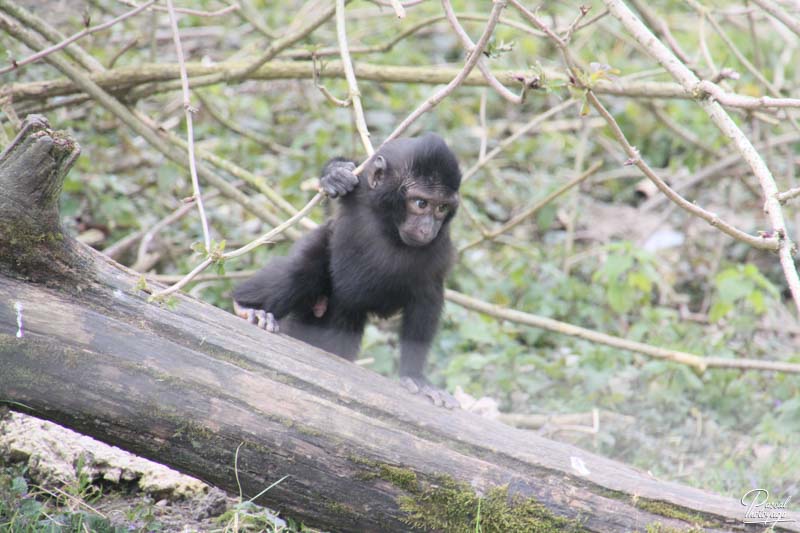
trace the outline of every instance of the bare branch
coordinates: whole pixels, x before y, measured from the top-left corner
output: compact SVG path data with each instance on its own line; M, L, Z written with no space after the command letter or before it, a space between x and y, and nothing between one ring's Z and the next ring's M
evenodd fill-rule
M499 20L500 15L506 4L506 0L494 0L494 4L483 33L468 57L465 64L455 77L444 87L433 94L415 109L410 115L406 117L384 141L381 146L387 142L400 136L414 122L425 113L434 107L461 85L478 62L485 47ZM356 169L356 173L361 172L366 165L367 160Z
M458 253L462 253L486 240L492 240L504 233L515 227L535 214L555 199L584 181L600 169L602 165L602 161L598 161L593 164L585 171L562 185L547 195L530 206L524 209L500 227L496 229L489 231L482 237L460 248Z
M478 170L484 166L506 148L520 138L555 115L577 104L577 100L571 99L557 105L538 115L531 120L511 135L504 139L484 157L482 157L462 175L462 181L466 181L476 174Z
M396 14L397 18L401 19L405 18L406 15L404 7L400 0L389 0L391 5L394 10Z
M370 135L367 127L358 87L349 52L347 38L345 23L345 0L336 0L336 19L337 37L346 80L349 88L349 99L352 104L355 119L356 127L366 152L371 157L374 153L374 148L370 140ZM397 2L393 2L399 8L402 12L402 6Z
M749 140L720 104L709 98L704 98L698 77L671 53L629 9L624 3L618 0L604 0L609 10L647 51L686 89L695 92L698 96L700 106L725 136L731 139L742 157L748 164L757 178L761 187L765 203L764 207L772 226L774 238L777 238L779 255L785 276L797 309L800 314L800 280L793 258L794 244L787 233L776 184L771 172ZM702 85L710 85L710 81Z
M11 66L0 68L0 75L20 67L38 60L54 52L62 49L71 43L85 36L108 28L120 22L137 14L152 5L157 0L148 0L146 3L105 23L93 27L87 28L56 44L38 52L24 59L17 61L13 61Z
M206 253L211 253L211 242L209 226L205 211L202 193L197 173L194 145L193 114L196 110L191 104L188 80L176 17L172 0L167 0L167 5L172 33L178 62L180 67L183 101L187 132L187 147L191 180L193 187L194 198L196 202L203 231L204 242Z
M767 237L754 236L742 231L719 218L716 214L709 212L684 198L667 185L640 156L638 150L630 144L616 121L613 117L598 99L590 87L583 87L588 101L608 123L615 137L622 146L629 158L627 164L635 165L671 200L684 210L702 219L732 237L760 249L778 250L780 246L780 239L773 236ZM575 82L580 83L582 73L574 60L566 43L536 15L520 4L519 0L509 0L527 20L546 33L560 50ZM656 42L677 62L679 61L647 30L651 40ZM681 64L683 68L690 76L695 77L688 68ZM616 13L609 5L610 0L606 0L612 14ZM628 10L631 18L636 17Z
M800 36L800 21L787 13L777 4L771 0L750 0L754 3L758 5L768 13L782 23L794 33L798 36Z
M484 58L480 57L477 63L477 67L492 88L505 99L510 102L518 105L524 101L526 86L523 85L522 94L516 95L499 82L490 70ZM442 0L442 5L449 23L461 40L468 54L473 50L475 46L469 36L461 25L460 25L449 0Z
M146 64L130 67L120 67L104 72L92 72L88 77L101 88L126 91L131 101L156 93L180 89L180 73L178 64ZM446 84L459 74L461 69L446 67L414 67L383 65L356 62L353 67L359 79L385 83ZM670 82L599 80L591 87L595 93L626 97L651 99L694 99L698 94L686 91L680 84ZM63 79L7 84L0 88L0 96L7 96L17 103L79 93L81 88L68 79ZM705 90L724 106L752 110L762 110L770 108L800 108L800 98L753 97L726 92L718 87ZM306 80L313 71L313 62L295 61L271 61L253 73L249 79L267 80L294 79ZM243 67L242 62L224 62L217 64L187 63L186 67L192 87L197 88L222 82L226 72ZM325 64L324 76L344 78L344 70L340 60ZM519 73L512 71L496 71L492 73L501 83L510 84L518 82ZM489 86L480 73L472 72L460 83L465 86ZM564 74L545 69L545 76L552 80L566 80ZM1 6L8 0L0 0Z
M273 242L275 238L279 236L308 214L325 196L321 193L317 193L299 212L278 226L256 239L234 251L217 255L211 254L199 264L190 272L184 276L177 282L171 286L161 291L156 292L149 297L149 301L156 301L178 291L195 278L199 274L213 264L217 262L235 258L246 254L259 246Z
M553 319L503 307L478 300L452 290L446 290L446 299L463 307L477 311L499 319L543 329L587 340L596 343L690 366L702 372L709 368L720 368L782 372L795 374L800 373L800 364L784 362L718 357L706 357L676 350L667 349L621 338L562 322Z
M172 12L174 13L206 18L224 15L240 9L238 4L235 3L214 11L206 11L187 8L176 8L173 6ZM166 8L161 6L155 5L152 9L159 11L170 11L169 7ZM131 6L136 6L137 4L131 0L118 0L122 3Z

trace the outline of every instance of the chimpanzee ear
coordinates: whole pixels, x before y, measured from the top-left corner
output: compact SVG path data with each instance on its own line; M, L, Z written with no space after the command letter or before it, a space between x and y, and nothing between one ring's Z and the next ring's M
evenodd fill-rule
M383 178L385 172L387 168L387 164L385 158L382 156L378 155L373 162L373 170L368 179L368 183L370 187L374 189L378 186Z

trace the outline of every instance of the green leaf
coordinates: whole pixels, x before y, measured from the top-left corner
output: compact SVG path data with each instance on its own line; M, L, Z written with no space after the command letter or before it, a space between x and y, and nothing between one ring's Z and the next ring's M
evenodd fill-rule
M628 285L641 291L647 294L649 294L652 290L653 283L651 279L642 272L640 270L635 272L631 272L628 276Z
M754 290L749 294L747 299L753 308L754 312L758 314L763 314L766 310L766 306L764 297L764 293L758 290Z
M552 225L555 220L557 212L557 208L556 204L552 203L544 207L537 213L536 218L537 225L540 231L547 231Z
M19 512L24 516L30 518L38 518L42 511L43 504L40 502L32 498L26 498L19 503Z
M628 312L632 307L634 302L633 291L629 286L618 284L612 284L608 286L607 293L608 302L612 309L618 313L623 314Z
M27 482L24 477L18 476L13 479L11 483L11 490L16 494L22 496L26 495L28 491L28 486Z
M754 286L752 282L739 276L733 277L726 277L717 280L717 288L719 300L726 303L733 303L746 297L754 290Z
M709 312L709 320L712 322L717 322L733 309L733 305L731 303L720 301L715 301L712 305Z
M773 296L777 297L779 293L778 290L773 283L762 274L754 264L747 264L744 268L744 272L748 278L754 281L758 287L767 291Z
M626 254L610 254L607 258L601 270L602 273L608 282L611 283L615 282L620 276L622 274L630 269L633 264L633 256Z

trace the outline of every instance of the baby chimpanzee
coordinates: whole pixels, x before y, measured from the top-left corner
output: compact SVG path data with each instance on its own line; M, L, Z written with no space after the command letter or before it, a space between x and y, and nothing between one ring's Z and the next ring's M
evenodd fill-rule
M400 374L404 385L412 392L426 395L436 404L451 408L459 404L450 394L433 387L423 374L427 354L436 331L443 305L444 281L454 257L449 231L449 223L458 208L461 174L454 154L439 136L430 133L420 137L392 140L380 149L360 175L354 175L355 163L341 158L333 159L324 166L321 187L331 198L340 197L337 215L294 244L288 256L275 258L251 278L239 285L233 294L238 314L272 333L280 331L350 360L358 354L368 314L386 317L402 310Z

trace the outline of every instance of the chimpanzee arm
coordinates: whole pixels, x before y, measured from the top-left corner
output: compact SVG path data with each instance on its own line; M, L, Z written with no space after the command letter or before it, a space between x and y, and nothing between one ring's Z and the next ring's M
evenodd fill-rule
M435 405L449 408L458 407L459 403L447 392L434 387L424 376L424 369L430 347L436 332L444 301L443 294L443 287L436 283L422 290L418 288L415 292L417 296L404 308L402 326L400 335L401 347L400 374L403 385L413 393L419 393L430 398Z
M287 257L279 257L274 259L252 277L236 287L233 293L234 300L240 307L262 310L271 315L273 320L282 318L295 309L312 310L317 314L317 306L330 295L329 247L330 225L326 224L319 227L296 242Z

